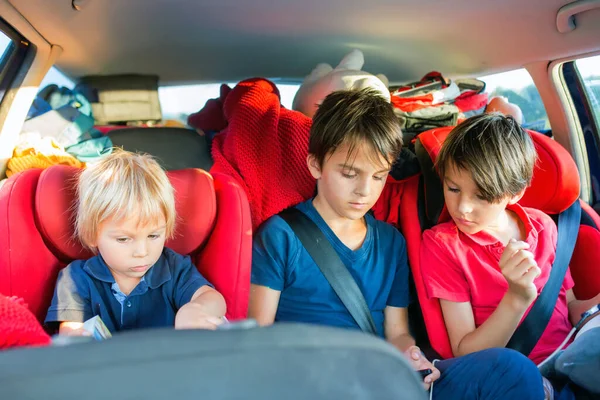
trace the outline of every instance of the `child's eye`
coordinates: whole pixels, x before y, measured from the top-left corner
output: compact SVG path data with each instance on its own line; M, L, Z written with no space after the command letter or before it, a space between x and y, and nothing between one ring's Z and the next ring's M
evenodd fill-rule
M356 177L358 175L354 174L353 175L342 173L342 176L345 178L351 179Z
M129 240L127 239L129 238L123 237L119 238L116 238L116 241L119 243L125 243Z
M448 191L449 191L453 193L458 193L461 191L457 188L449 187L449 186L447 187Z
M160 238L161 235L157 234L152 234L148 236L150 239L154 240Z
M479 200L483 201L486 201L485 197L480 194L477 194L476 196Z
M377 181L382 181L384 178L385 177L379 176L373 176L373 179Z

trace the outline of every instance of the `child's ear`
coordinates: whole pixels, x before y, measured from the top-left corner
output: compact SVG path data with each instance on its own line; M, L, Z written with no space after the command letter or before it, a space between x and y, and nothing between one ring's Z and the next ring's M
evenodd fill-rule
M321 167L318 161L313 154L308 154L307 159L307 165L311 174L315 179L319 179L321 176Z
M526 190L526 188L514 196L510 199L508 204L512 205L518 203L516 202L520 201L524 194Z

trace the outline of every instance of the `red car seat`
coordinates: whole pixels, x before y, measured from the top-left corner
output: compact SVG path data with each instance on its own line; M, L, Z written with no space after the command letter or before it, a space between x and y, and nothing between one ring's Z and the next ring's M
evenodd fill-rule
M23 297L39 321L43 321L50 303L59 270L75 259L88 258L93 255L83 248L73 236L72 214L78 169L64 166L54 166L44 170L33 169L14 175L0 188L0 294ZM190 255L201 273L223 294L227 303L227 317L233 320L246 317L249 293L251 260L251 222L248 201L242 188L229 177L219 174L212 176L200 169L185 169L167 172L176 194L176 207L178 216L175 237L167 242L167 246L180 253Z
M444 358L452 357L452 351L438 299L427 299L420 266L420 247L424 220L434 220L438 223L448 221L449 217L443 205L443 193L440 186L436 188L424 173L419 180L412 180L410 188L405 188L405 194L400 204L399 217L400 227L405 236L408 247L408 256L428 336L433 349ZM568 152L554 140L536 132L529 131L534 142L538 155L531 186L526 191L520 202L523 206L537 208L552 216L558 214L568 208L579 196L580 191L577 167ZM600 258L600 217L586 204L582 202L582 221L577 242L570 265L571 273L575 282L574 293L580 299L592 298L600 291L600 276L597 272ZM444 127L422 133L417 139L416 147L419 154L419 146L426 151L432 168L442 144L453 127ZM437 209L438 213L431 213Z

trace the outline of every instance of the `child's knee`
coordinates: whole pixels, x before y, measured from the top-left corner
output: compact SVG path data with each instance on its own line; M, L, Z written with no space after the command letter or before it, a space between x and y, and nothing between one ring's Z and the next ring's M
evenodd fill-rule
M516 378L517 377L512 375L518 375L523 378L542 379L539 371L534 363L524 355L514 350L505 348L494 348L492 349L484 350L483 353L487 353L485 356L492 360L493 369Z

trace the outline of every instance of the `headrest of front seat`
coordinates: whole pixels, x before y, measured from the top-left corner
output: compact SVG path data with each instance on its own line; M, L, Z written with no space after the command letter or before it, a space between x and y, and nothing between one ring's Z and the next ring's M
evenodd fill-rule
M115 147L119 147L132 152L139 152L151 154L163 168L169 171L188 168L199 168L208 171L212 167L213 163L206 137L200 135L194 130L183 128L159 127L150 128L146 127L129 127L110 131L107 135Z
M523 197L519 202L522 206L536 208L548 214L557 214L567 209L580 196L580 182L577 167L570 154L562 146L552 139L534 131L526 130L531 136L538 155L538 159L535 166L531 185L526 191ZM443 142L454 127L443 127L421 133L418 138L434 163L439 153Z
M57 165L43 171L39 179L35 199L35 214L37 226L42 237L55 256L65 262L69 262L75 259L83 259L91 257L92 253L84 248L74 236L74 219L76 186L79 169L72 167ZM177 213L176 230L174 238L166 242L166 246L181 254L191 254L204 244L213 229L216 217L216 198L212 177L207 173L197 168L166 172L175 190L176 208Z

